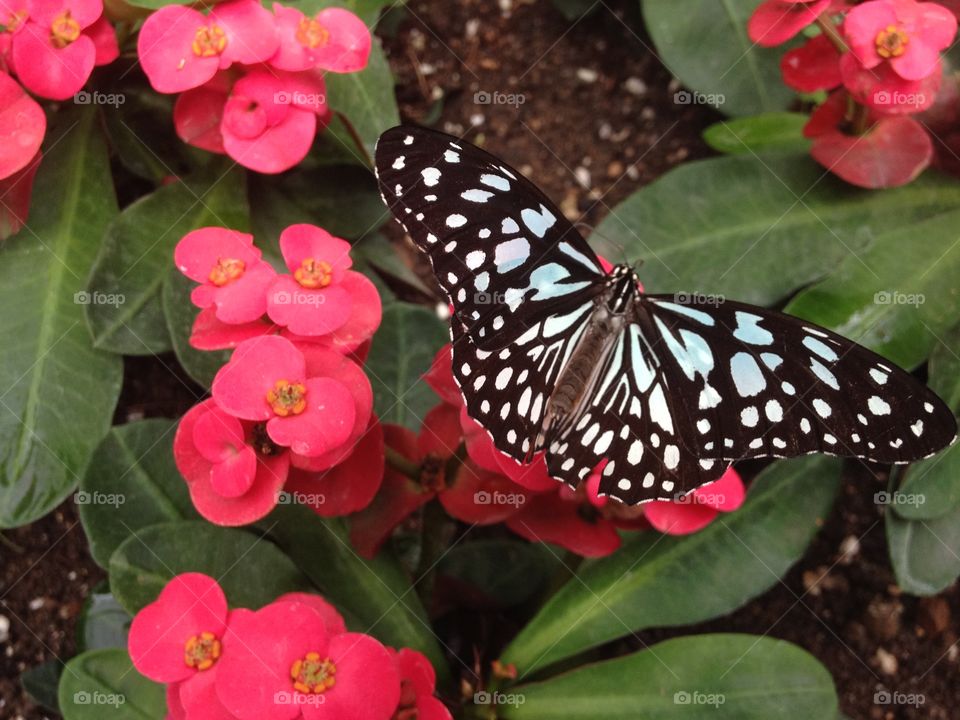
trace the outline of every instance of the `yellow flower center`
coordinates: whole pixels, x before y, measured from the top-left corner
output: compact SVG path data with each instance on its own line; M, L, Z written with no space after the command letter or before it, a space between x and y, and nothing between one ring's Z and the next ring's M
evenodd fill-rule
M273 388L267 392L266 399L271 408L276 415L282 417L301 414L306 408L306 387L301 383L293 383L283 379L277 380Z
M300 21L296 34L297 41L302 45L310 49L325 46L329 39L330 33L319 21L314 18L305 17Z
M196 56L208 58L218 56L223 52L227 45L227 38L223 29L217 25L210 25L197 28L192 45L192 50Z
M19 10L10 12L5 24L2 27L2 31L13 33L20 27L27 18L28 14L26 10Z
M71 17L69 9L56 16L51 25L51 41L54 46L61 49L67 46L76 40L81 35L81 28L78 22Z
M909 41L909 37L903 29L894 25L890 25L878 33L875 42L878 55L884 58L898 57L903 54Z
M192 636L186 641L184 651L184 660L186 665L201 671L206 670L213 666L221 654L221 643L215 634L208 632L203 632L198 635Z
M322 693L334 686L335 680L336 667L329 658L321 659L318 653L312 652L306 654L304 658L296 660L291 667L290 672L294 688L303 693Z
M324 261L311 258L302 259L301 265L294 273L294 278L303 288L313 289L326 287L332 280L332 266L328 263Z
M218 258L217 262L211 270L208 277L211 283L219 287L223 286L237 279L242 276L245 270L245 265L244 261L234 258Z

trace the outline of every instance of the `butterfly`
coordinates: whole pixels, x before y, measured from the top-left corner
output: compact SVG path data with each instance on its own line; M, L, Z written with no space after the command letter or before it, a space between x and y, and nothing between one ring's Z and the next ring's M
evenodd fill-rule
M548 473L574 488L602 465L599 493L632 505L654 500L673 500L715 480L737 459L822 453L854 457L881 463L906 463L935 454L955 440L957 425L952 411L926 386L879 355L831 331L789 315L746 304L709 297L645 294L633 267L618 264L607 273L585 239L539 189L503 161L465 141L440 132L401 125L385 132L377 142L375 167L383 200L419 248L428 254L438 282L452 305L451 330L454 377L462 392L468 414L485 429L501 452L523 463L544 452Z

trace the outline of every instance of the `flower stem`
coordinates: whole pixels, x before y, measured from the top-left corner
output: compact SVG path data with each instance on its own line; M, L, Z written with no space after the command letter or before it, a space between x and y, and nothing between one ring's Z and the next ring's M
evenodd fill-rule
M420 477L420 468L418 464L408 459L391 447L387 446L385 449L385 456L387 465L413 480L418 481Z
M424 507L422 520L420 557L415 575L417 590L425 607L429 610L432 598L436 567L446 547L446 532L448 525L446 512L435 498Z
M866 106L854 101L853 106L851 122L852 130L855 135L863 135L869 128L869 110Z
M829 19L824 14L817 18L816 23L820 28L823 33L832 43L841 54L849 52L850 48L843 37L840 33L835 23Z

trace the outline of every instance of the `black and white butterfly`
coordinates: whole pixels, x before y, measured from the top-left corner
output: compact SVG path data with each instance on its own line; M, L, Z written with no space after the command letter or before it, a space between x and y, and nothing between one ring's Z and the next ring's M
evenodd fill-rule
M417 245L429 255L436 277L452 304L453 369L469 414L489 432L498 450L522 462L545 450L549 474L575 487L605 460L599 492L629 504L677 497L718 479L732 460L824 452L885 463L906 463L934 454L954 440L957 422L948 407L924 385L880 356L836 334L794 317L750 305L695 296L687 303L672 296L643 294L632 267L620 264L607 274L589 245L544 194L501 160L462 140L435 131L401 126L383 133L376 148L376 169L383 199Z

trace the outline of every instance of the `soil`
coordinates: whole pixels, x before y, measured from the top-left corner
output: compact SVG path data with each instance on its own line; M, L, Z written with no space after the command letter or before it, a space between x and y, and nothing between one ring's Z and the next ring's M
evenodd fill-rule
M673 103L677 85L656 57L643 31L636 0L604 0L591 15L574 23L565 19L548 0L409 0L406 9L393 11L381 30L397 81L403 118L470 137L529 175L571 218L594 226L617 202L678 164L710 154L699 133L719 117L708 108ZM890 570L881 512L871 499L883 482L867 468L851 467L836 507L804 558L774 588L733 614L692 629L643 633L635 648L681 633L736 630L786 639L807 648L823 662L836 680L843 711L854 720L909 718L949 719L959 717L960 691L955 612L960 613L960 590L955 586L937 598L921 600L900 594ZM75 625L84 598L104 574L91 560L71 501L31 526L2 532L0 579L0 717L30 719L52 717L23 694L17 678L24 669L54 658L68 659L75 651ZM177 416L192 403L199 388L185 386L173 359L129 360L117 422L144 416ZM924 697L921 707L878 704L874 695L885 690Z

